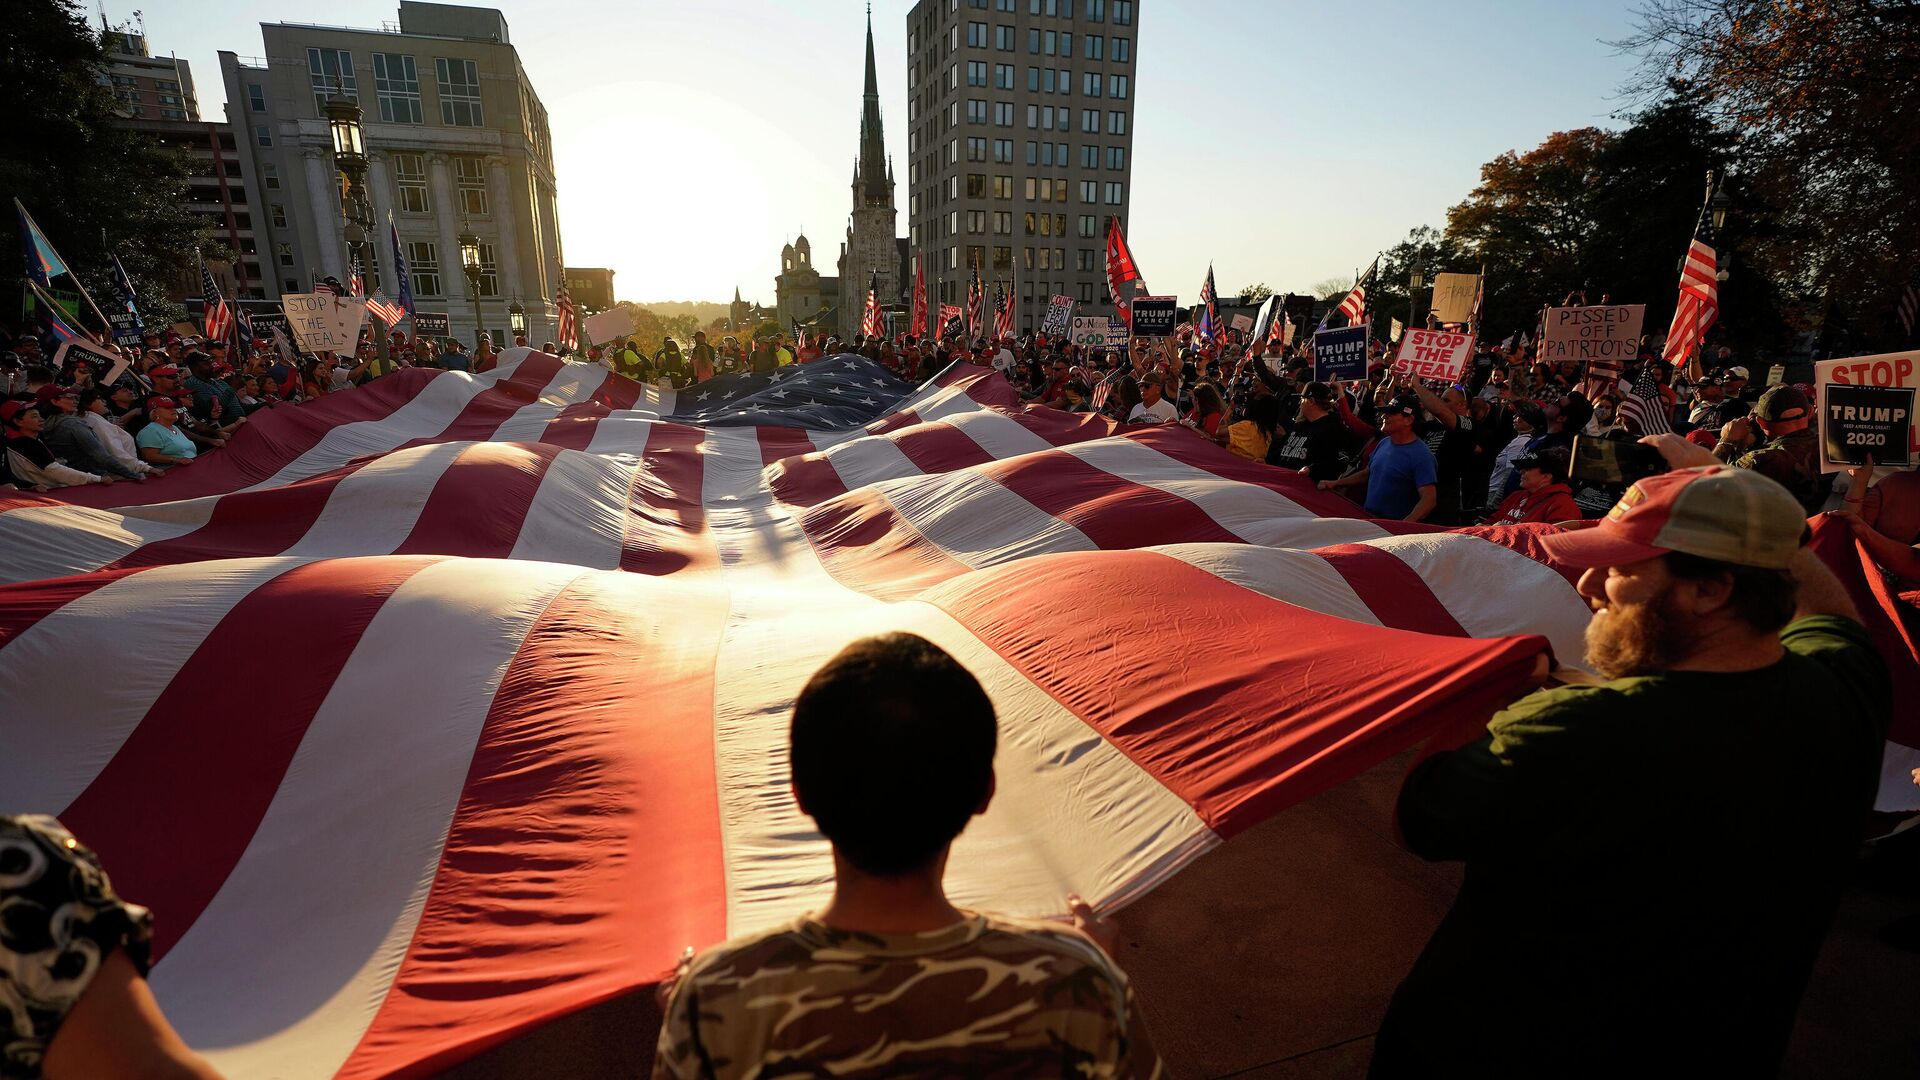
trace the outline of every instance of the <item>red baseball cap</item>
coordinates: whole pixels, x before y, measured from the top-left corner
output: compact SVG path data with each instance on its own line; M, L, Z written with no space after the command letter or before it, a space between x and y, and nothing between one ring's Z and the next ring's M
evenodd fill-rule
M32 406L29 403L15 399L10 399L0 403L0 424L11 424L16 416Z
M1806 514L1797 500L1779 483L1753 470L1717 465L1673 471L1648 477L1631 486L1605 518L1595 526L1552 533L1541 537L1541 544L1555 560L1571 566L1589 568L1638 562L1676 551L1743 566L1784 569L1793 561L1806 531Z
M163 396L155 396L149 398L146 403L147 412L157 408L168 408L177 409L178 405L174 398Z
M45 404L62 397L76 396L77 392L73 388L51 384L39 388L36 392L36 403Z
M156 377L179 377L179 367L170 364L153 368L148 372L149 376Z

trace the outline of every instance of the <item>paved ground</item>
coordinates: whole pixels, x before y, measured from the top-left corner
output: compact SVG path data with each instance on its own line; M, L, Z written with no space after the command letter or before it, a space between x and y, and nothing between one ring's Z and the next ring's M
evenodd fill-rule
M1174 1076L1271 1080L1362 1077L1374 1033L1389 996L1447 907L1458 882L1457 867L1426 864L1401 850L1390 837L1390 809L1406 761L1400 759L1349 782L1225 844L1123 914L1122 960L1135 982L1152 1032ZM1898 858L1862 862L1858 885L1848 896L1805 1001L1784 1076L1811 1080L1909 1080L1920 1075L1920 950L1920 835L1915 835ZM647 995L633 995L603 1005L484 1055L449 1074L468 1080L529 1076L626 1077L646 1074L658 1019ZM1905 950L1879 939L1884 929L1903 917L1911 924Z

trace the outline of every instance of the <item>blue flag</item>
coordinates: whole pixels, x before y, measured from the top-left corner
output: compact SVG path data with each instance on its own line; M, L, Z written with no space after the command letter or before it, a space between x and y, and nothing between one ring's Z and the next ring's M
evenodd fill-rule
M117 256L110 256L112 280L120 302L109 317L116 343L127 345L139 345L142 335L142 326L137 305L137 296L129 276Z
M17 198L14 201L18 213L25 265L25 274L43 288L51 288L51 278L71 273L69 269Z
M415 313L415 303L412 290L410 270L402 248L398 232L390 217L389 224L391 243L393 254L392 264L394 268L397 281L397 305L411 315Z

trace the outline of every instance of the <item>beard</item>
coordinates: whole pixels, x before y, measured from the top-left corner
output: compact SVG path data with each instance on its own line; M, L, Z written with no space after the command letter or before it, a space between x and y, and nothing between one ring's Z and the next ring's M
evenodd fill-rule
M1593 669L1610 680L1667 671L1686 657L1693 634L1690 627L1670 605L1669 593L1664 592L1651 601L1626 605L1610 605L1604 613L1596 613L1585 630L1585 656Z

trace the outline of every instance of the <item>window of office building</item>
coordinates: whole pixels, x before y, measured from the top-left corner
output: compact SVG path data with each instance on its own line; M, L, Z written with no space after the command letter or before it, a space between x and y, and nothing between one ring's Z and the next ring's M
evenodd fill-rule
M1114 37L1112 41L1112 59L1118 63L1126 63L1130 61L1130 39L1123 37Z
M967 76L967 85L971 87L983 87L987 85L988 64L984 61L968 61L966 66Z
M1010 102L994 102L995 125L1003 127L1014 127L1014 105Z
M496 251L493 243L479 243L480 296L489 297L498 295Z
M485 216L488 212L488 198L484 160L474 156L460 155L452 157L458 198L462 213L471 216Z
M1115 135L1125 135L1127 128L1127 114L1123 111L1111 111L1108 115L1108 133Z
M995 211L993 217L993 232L997 235L1010 235L1012 231L1012 213L1007 211Z
M264 147L270 147L274 144L269 125L261 124L254 126L254 133L257 145Z
M1110 205L1118 205L1123 202L1124 194L1124 184L1117 182L1108 182L1105 186L1105 202Z
M992 250L992 256L991 269L1002 271L1012 269L1012 249L1008 246L995 246Z
M263 186L268 189L277 189L281 186L277 171L277 165L263 161L260 166L260 172L263 182Z
M994 29L995 47L997 51L1014 51L1013 27L1004 25L996 25Z
M277 258L281 266L290 267L295 265L294 255L291 243L282 242L275 245ZM290 291L298 291L297 286Z
M410 55L382 53L375 52L372 56L380 118L387 123L422 124L421 98L414 57Z
M978 22L969 22L967 28L967 43L969 47L978 48L987 48L987 24Z
M1093 144L1083 144L1080 163L1082 168L1096 168L1098 164L1098 147Z
M1015 69L1013 65L1002 64L995 66L995 86L999 89L1010 90L1014 89Z
M1089 282L1082 282L1079 287L1079 301L1083 303L1093 303L1093 285Z
M1078 219L1078 236L1085 238L1091 238L1095 236L1096 220L1093 215L1080 215Z
M1128 77L1123 75L1114 75L1109 77L1108 84L1109 96L1118 99L1126 99L1128 92Z
M253 111L262 112L266 111L266 105L263 85L256 83L248 83L247 90L249 108Z
M1083 96L1099 98L1102 94L1102 78L1099 72L1088 71L1083 74Z
M1093 22L1104 22L1106 0L1085 0L1084 8L1086 20Z
M1080 182L1080 200L1084 203L1093 204L1098 202L1098 181L1084 180Z
M1114 0L1113 7L1113 22L1117 25L1131 25L1134 6L1133 0Z
M967 104L967 123L983 124L987 122L987 108L988 102L984 99L968 99Z
M997 139L993 143L995 163L1011 163L1014 159L1013 140Z
M398 196L399 209L404 212L426 213L431 211L424 155L417 153L395 153L391 157Z
M1084 36L1084 50L1086 59L1098 61L1104 59L1104 38L1098 35L1089 34Z
M316 114L325 116L325 101L337 91L341 95L358 102L357 86L352 55L344 50L308 48L307 53L311 89L314 95Z
M967 137L967 159L971 162L984 162L987 157L987 139L983 137Z
M1013 196L1013 180L1012 176L995 175L993 185L993 198L1002 201L1011 200Z
M484 125L484 119L476 63L471 60L435 58L436 75L442 122L449 126L478 127Z
M1123 170L1125 166L1125 147L1114 146L1107 149L1107 169L1112 170Z
M440 269L435 243L429 242L409 242L408 247L408 262L411 275L411 286L414 293L421 296L441 296Z
M967 174L967 197L972 198L985 198L987 194L988 183L986 174Z

